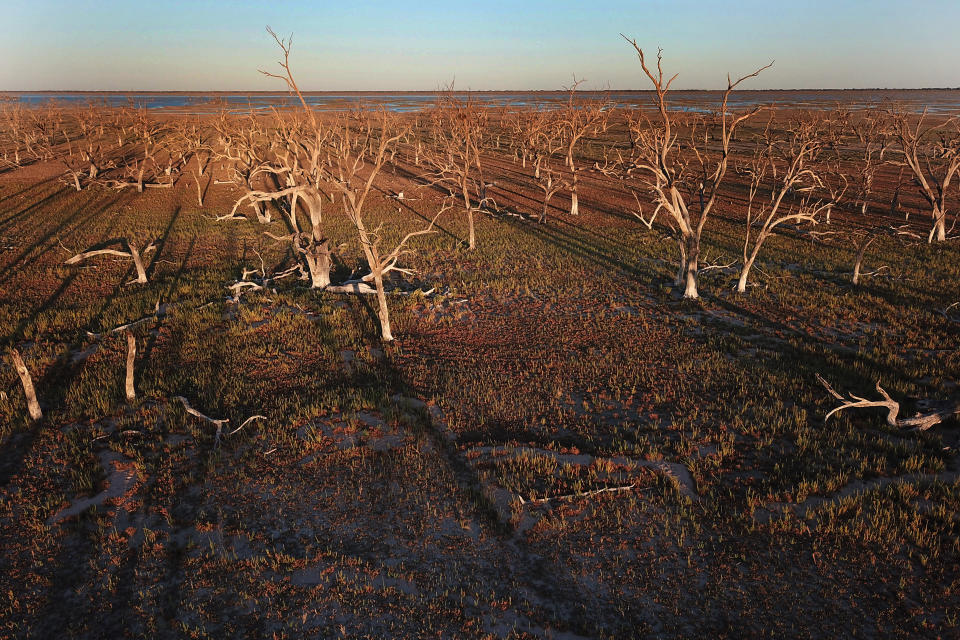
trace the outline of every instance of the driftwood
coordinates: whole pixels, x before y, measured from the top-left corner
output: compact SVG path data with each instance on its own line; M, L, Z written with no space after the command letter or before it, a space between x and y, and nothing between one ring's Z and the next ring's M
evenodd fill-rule
M896 401L877 383L876 390L882 396L883 400L869 400L851 393L847 399L836 391L817 373L818 379L831 396L841 401L841 405L830 411L825 417L825 421L835 414L843 410L851 408L861 408L878 407L887 409L886 421L889 426L897 428L910 428L920 431L924 431L956 415L960 415L960 401L942 404L939 408L925 413L917 413L913 417L905 418L899 418L900 404Z
M151 243L141 251L134 246L125 238L113 238L105 241L91 247L85 251L77 254L64 262L68 265L77 264L87 259L101 255L110 255L131 258L137 272L137 278L126 284L138 283L142 284L148 281L142 257L156 249L155 243ZM114 245L121 245L121 249L109 248Z
M26 399L28 411L32 420L36 421L42 419L42 412L38 403L31 376L20 354L16 349L10 348L10 355L17 373L20 378Z

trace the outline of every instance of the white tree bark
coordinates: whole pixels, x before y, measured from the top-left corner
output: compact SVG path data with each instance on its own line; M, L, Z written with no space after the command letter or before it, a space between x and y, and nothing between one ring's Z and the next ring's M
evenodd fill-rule
M28 412L32 420L37 421L42 418L42 412L38 403L31 376L22 358L16 349L11 348L10 353L15 369L21 381L27 404Z
M136 340L132 332L128 330L125 331L127 344L126 372L125 381L125 391L126 399L130 402L136 401L136 394L134 384L134 368L136 353Z

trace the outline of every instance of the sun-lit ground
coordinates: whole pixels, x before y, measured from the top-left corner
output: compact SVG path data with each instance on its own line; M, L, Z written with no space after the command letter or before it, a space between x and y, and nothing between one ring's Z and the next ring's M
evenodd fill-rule
M279 214L268 226L252 220L216 222L242 194L217 161L200 181L206 199L200 208L192 175L184 171L170 189L116 190L94 183L76 192L56 160L31 163L0 173L0 339L18 349L32 373L45 417L31 424L14 368L0 366L0 617L5 635L16 637L402 637L950 637L960 623L960 471L956 420L922 433L889 428L879 408L824 417L836 404L816 378L818 373L839 390L874 396L877 380L910 411L921 401L956 398L960 362L960 244L911 242L884 235L867 250L861 286L850 284L854 250L841 236L813 238L788 229L766 241L745 295L733 291L742 247L742 185L725 192L702 246L700 301L683 300L674 286L677 248L662 229L648 230L628 212L633 197L592 167L603 141L582 148L581 216L565 215L570 198L558 194L546 225L536 224L542 197L525 169L505 151L487 150L500 214L478 214L476 250L463 248L464 215L453 209L438 220L438 233L416 238L403 264L417 269L389 300L397 341L382 344L372 297L315 292L293 277L236 298L228 287L248 268L277 273L295 263L288 246L263 234L286 234ZM442 205L436 190L418 185L406 150L384 168L367 215L392 238L421 227ZM135 275L129 259L105 256L67 267L65 259L111 236L157 247L145 258L148 283L126 285ZM334 273L339 280L366 269L348 223L329 205L326 233L344 246ZM142 319L137 325L136 402L124 400L125 336L110 329ZM930 222L909 184L901 197L918 233ZM208 417L228 419L218 443L215 426L187 413L179 395ZM887 210L891 193L880 190L875 210ZM826 229L839 228L851 211L841 209Z

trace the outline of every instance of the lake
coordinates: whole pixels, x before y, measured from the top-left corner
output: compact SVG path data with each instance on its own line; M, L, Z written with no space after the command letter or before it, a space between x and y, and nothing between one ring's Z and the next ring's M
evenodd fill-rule
M825 109L842 105L852 109L896 105L909 111L919 112L925 109L934 114L960 114L960 89L877 90L788 90L736 91L731 98L730 107L737 111L760 105L769 105L788 108ZM285 93L267 93L105 92L5 92L0 94L24 104L39 105L52 100L67 105L95 103L118 107L129 106L189 113L223 109L233 112L242 112L296 105L296 99ZM307 103L319 110L342 110L360 106L381 106L397 112L422 110L434 104L440 94L436 92L371 92L357 93L311 92L304 95ZM552 108L566 100L568 94L561 92L474 92L470 94L480 105L491 107L522 108ZM677 90L670 93L670 105L677 110L710 111L718 107L722 94L718 91L699 91ZM612 104L621 107L648 107L655 95L649 91L613 91L601 93L584 91L577 94L588 99L609 99Z

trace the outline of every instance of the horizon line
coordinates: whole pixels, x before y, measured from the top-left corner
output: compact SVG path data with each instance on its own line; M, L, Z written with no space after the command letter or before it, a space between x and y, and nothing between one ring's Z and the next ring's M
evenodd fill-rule
M193 94L201 95L210 94L262 94L273 95L285 93L294 94L281 90L252 90L238 89L224 90L214 89L200 90L178 89L0 89L0 94L34 94L38 93L65 94ZM946 87L821 87L817 88L809 87L746 89L737 89L734 93L761 92L784 92L817 91L829 92L846 91L960 91L960 87ZM321 90L302 90L302 94L439 94L448 92L443 89L354 89L348 90L325 89ZM488 93L541 93L568 94L569 90L561 89L456 89L453 94ZM626 88L626 89L578 89L576 93L636 93L647 92L654 93L655 89ZM674 93L681 92L724 92L724 88L684 88L669 90Z

